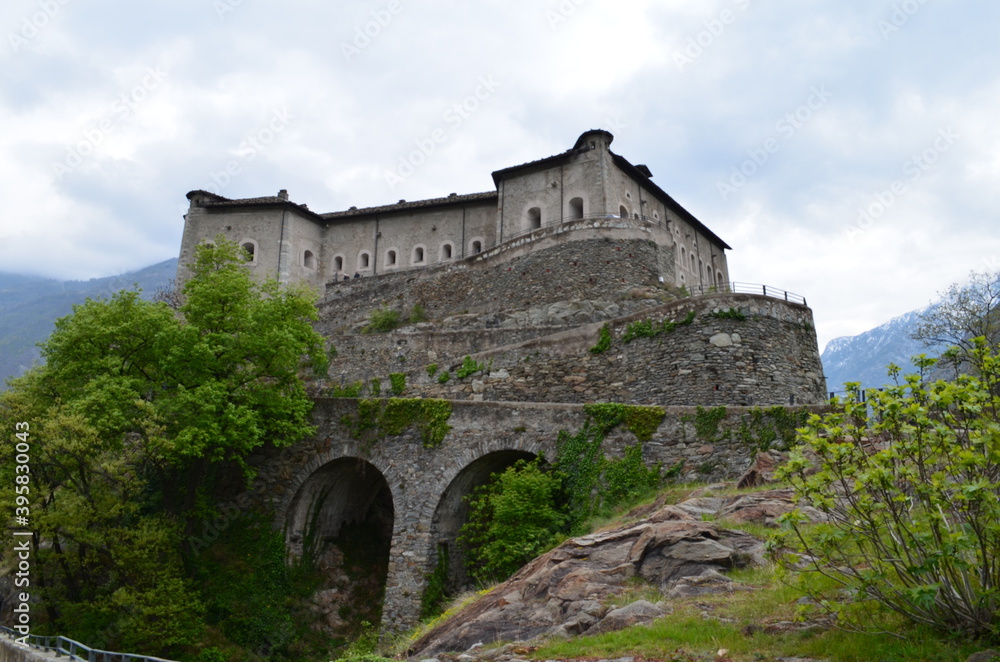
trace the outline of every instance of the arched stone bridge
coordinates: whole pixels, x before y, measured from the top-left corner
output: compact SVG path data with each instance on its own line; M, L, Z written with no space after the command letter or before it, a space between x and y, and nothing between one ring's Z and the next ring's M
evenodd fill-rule
M352 437L342 418L357 411L357 399L318 399L313 413L318 432L314 437L286 449L274 450L251 459L260 471L251 492L254 500L270 507L293 555L300 554L307 536L321 549L335 540L343 528L362 521L382 533L388 551L384 559L386 586L382 620L387 631L400 631L418 622L421 596L441 543L454 550L454 541L467 511L462 498L496 471L500 471L520 459L542 454L553 459L559 430L577 431L586 420L583 405L453 401L449 432L438 448L424 448L419 431L411 428L398 436L388 436L366 446ZM749 464L749 451L737 442L708 444L695 438L690 419L693 407L667 407L667 417L643 450L647 461L671 465L683 458L691 471L711 467L703 476L733 474ZM616 455L637 439L622 428L606 436L605 454ZM453 581L461 581L460 570L452 562ZM742 408L732 407L729 416L737 421Z

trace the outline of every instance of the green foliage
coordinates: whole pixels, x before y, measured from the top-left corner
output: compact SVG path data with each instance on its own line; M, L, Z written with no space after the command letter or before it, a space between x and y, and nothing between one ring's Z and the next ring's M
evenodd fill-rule
M794 512L781 519L791 534L786 542L814 559L808 566L811 572L827 576L862 600L872 600L916 622L950 632L996 638L1000 612L1000 559L996 553L1000 535L1000 357L981 339L975 346L973 360L982 367L980 377L961 376L953 382L925 383L922 372L934 362L922 359L916 363L921 372L906 376L904 383L881 391L868 390L866 404L855 386L846 399L833 399L833 413L811 417L800 438L801 445L779 475L790 482L805 503L830 516L829 522L806 527ZM849 616L838 602L825 602L845 618Z
M464 358L461 366L457 369L455 374L457 379L463 379L477 372L484 370L485 365L477 362L467 355Z
M144 302L137 292L121 292L106 300L89 300L60 320L41 350L47 362L14 381L0 396L0 428L13 429L16 421L30 421L32 445L31 504L35 569L45 582L37 588L51 628L97 645L170 656L200 637L206 606L180 559L184 532L193 530L213 499L222 469L252 477L245 457L265 443L286 447L313 432L308 416L312 405L300 376L308 369L323 376L329 363L323 340L311 326L317 317L312 293L252 280L235 245L219 237L214 244L199 246L177 310L162 302ZM0 498L14 500L11 463L0 463ZM0 453L12 457L12 437L0 438Z
M692 309L684 319L676 322L665 319L657 323L650 319L642 320L630 323L626 326L626 330L622 337L622 343L625 344L642 337L652 338L657 336L671 333L679 326L683 326L691 324L695 318L695 313Z
M451 378L451 372L444 371L439 375L437 380L439 384L446 384Z
M390 387L393 394L397 396L401 396L405 390L406 382L406 377L405 373L390 373Z
M427 583L421 598L421 606L420 619L424 620L432 618L442 613L444 609L445 600L447 599L446 588L449 570L449 557L447 545L441 544L438 548L437 560L434 569L427 577Z
M360 330L362 334L383 333L391 331L400 326L401 322L401 317L399 311L386 307L374 310L369 315L368 324Z
M408 316L408 323L413 324L426 321L427 317L425 309L423 305L419 303L415 303Z
M560 487L558 479L550 473L544 472L537 461L530 463L520 461L468 496L470 512L458 540L466 549L466 563L471 577L480 583L491 583L506 578L528 561L552 546L563 527L565 518L555 504Z
M648 442L665 417L665 411L662 407L652 406L627 405L619 403L593 403L584 405L584 410L600 427L603 434L623 423L634 435L640 442Z
M662 483L662 465L658 464L654 467L647 467L643 461L642 446L637 444L626 447L623 458L615 460L606 460L604 465L603 486L600 494L603 507L612 508L639 498L657 489Z
M433 363L426 366L426 370L429 378L433 378L437 372L438 368L438 363Z
M765 451L773 449L784 451L792 447L796 439L796 431L805 425L810 414L806 409L790 410L782 405L764 409L755 407L742 415L738 435L741 442L756 451Z
M363 381L359 380L352 383L344 385L335 385L328 390L328 397L339 398L356 398L360 397L364 389L364 385Z
M356 414L346 414L340 422L347 427L354 438L365 442L368 448L389 435L398 436L411 426L416 426L421 434L423 446L427 448L433 448L441 444L445 436L451 429L448 421L452 412L451 403L447 400L424 398L391 398L387 399L363 399L358 402L358 408Z
M379 397L381 394L381 380L377 378L372 378L370 381L370 392L373 397Z
M599 331L599 338L597 343L589 349L589 352L595 354L601 354L610 348L612 343L612 335L609 327L606 323Z
M739 308L729 308L728 310L711 312L709 316L721 319L731 319L739 321L746 321L746 316Z
M595 498L604 460L601 448L603 433L600 428L592 425L589 418L577 433L572 435L565 431L559 431L557 443L557 453L555 466L560 475L563 491L564 510L567 516L567 526L569 531L576 532L579 526L592 515L596 507Z
M695 427L695 433L698 439L706 443L714 443L725 439L729 434L728 430L720 430L719 425L727 416L727 410L725 406L706 409L699 405L694 416L684 416L680 419L684 422L693 423Z

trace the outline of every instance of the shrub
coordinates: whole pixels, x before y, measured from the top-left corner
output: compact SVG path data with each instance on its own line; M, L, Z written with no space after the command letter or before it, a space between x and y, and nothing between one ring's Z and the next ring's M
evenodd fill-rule
M898 383L899 368L889 367L896 385L882 391L870 390L864 403L857 384L851 385L847 398L833 400L834 411L822 417L813 415L800 436L801 445L779 475L790 481L804 503L829 516L829 522L807 527L795 513L782 517L797 551L805 554L810 572L828 576L859 599L874 601L914 621L948 631L996 638L1000 607L1000 490L1000 359L982 342L974 350L984 368L980 377L962 376L953 382L925 383L923 372L935 362L920 356L914 361L920 372ZM825 603L833 610L844 611L836 604Z
M390 379L390 388L392 393L397 396L402 395L405 389L406 381L406 377L405 373L390 373L389 377Z
M549 473L543 471L538 461L528 463L522 460L494 477L489 483L477 489L467 499L470 509L468 520L461 530L459 541L466 549L466 564L473 579L481 583L489 583L506 578L525 563L553 546L566 520L555 504L559 489L559 480Z
M370 313L368 323L361 331L362 334L380 333L391 331L401 324L399 311L385 307L375 310Z
M437 372L438 366L435 362L426 366L426 370L429 378L430 376L432 379Z
M606 351L611 347L612 341L612 335L608 325L603 325L599 331L599 338L597 343L589 349L589 352L595 354L599 354Z
M467 355L465 356L461 365L456 372L456 376L458 379L462 379L484 369L485 365L477 362Z
M446 384L451 378L451 374L445 370L439 375L437 380L439 384Z
M408 323L413 324L426 321L427 319L425 308L422 304L418 303L412 307L408 317Z
M372 378L370 381L370 392L373 397L379 397L381 393L381 380L377 378Z

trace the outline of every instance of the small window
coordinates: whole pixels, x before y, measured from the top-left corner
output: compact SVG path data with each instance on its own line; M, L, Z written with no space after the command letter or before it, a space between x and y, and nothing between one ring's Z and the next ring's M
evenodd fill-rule
M574 197L569 202L569 216L571 220L576 220L584 218L584 204L583 199L579 197Z
M528 210L527 215L528 229L533 229L540 228L542 224L542 220L541 209L538 207L533 207Z
M370 268L370 253L366 252L362 252L359 256L358 264L360 270L366 270Z
M629 213L625 206L621 205L619 209L619 217L625 219L629 218Z
M680 250L681 250L681 264L682 266L686 266L686 250L684 246L682 246Z
M250 241L245 241L241 246L245 253L245 257L246 261L250 263L254 263L256 258L256 246L254 242Z
M482 241L477 239L478 240L473 240L470 244L470 249L472 254L476 254L481 253L483 249L483 245Z
M303 254L303 266L308 269L315 269L315 260L314 255L312 251L306 250Z
M696 272L696 258L693 252L690 256L690 267L691 271Z
M413 249L412 260L412 264L420 264L424 263L425 259L425 252L423 246L418 246Z
M724 283L723 275L721 271L716 272L716 285L720 286Z
M344 257L339 255L334 257L333 262L333 269L335 273L343 272L344 268Z
M440 256L441 261L450 260L453 256L453 245L449 243L445 243L441 245Z
M397 250L388 250L386 256L386 266L395 266L397 263Z

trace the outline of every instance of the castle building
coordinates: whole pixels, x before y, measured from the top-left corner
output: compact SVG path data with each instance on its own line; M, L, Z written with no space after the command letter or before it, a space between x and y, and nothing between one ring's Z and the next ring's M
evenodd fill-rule
M725 252L730 246L652 181L652 174L646 165L635 165L609 149L614 136L604 129L583 132L571 149L559 154L492 172L496 190L416 201L400 200L394 204L320 214L290 200L285 189L272 197L230 199L202 190L191 191L180 255L181 279L198 243L221 235L242 245L250 255L250 266L262 277L275 277L282 282L307 282L322 292L329 285L357 275L364 277L474 260L494 249L562 227L580 227L590 223L640 230L658 245L660 281L697 292L730 282Z

